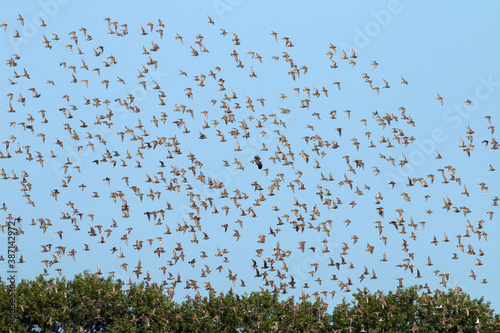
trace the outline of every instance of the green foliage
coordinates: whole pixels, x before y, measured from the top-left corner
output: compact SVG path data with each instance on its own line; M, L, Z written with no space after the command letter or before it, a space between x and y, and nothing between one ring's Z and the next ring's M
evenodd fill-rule
M68 305L68 301L63 292L65 285L65 280L54 281L54 279L45 280L41 275L34 280L22 280L17 286L17 312L17 319L28 332L39 330L43 332L60 332L64 324L63 322L68 315L63 311Z
M0 284L0 332L26 332L26 330L19 321L19 317L17 316L13 319L11 316L11 302L17 301L17 297L12 297L12 295L9 291L8 286L2 281ZM19 310L16 305L14 308L14 315L16 315Z
M121 324L116 328L115 332L132 331L136 330L142 332L162 332L166 330L169 325L169 320L172 316L172 311L174 307L174 303L167 297L161 288L156 285L147 287L144 283L136 285L132 285L129 289L125 291L126 297L125 297L123 310L120 314Z
M15 298L4 283L0 283L0 332L268 332L273 331L306 332L500 332L500 316L490 309L490 304L482 299L472 299L459 289L435 292L415 286L397 289L386 294L379 292L371 293L366 289L355 294L352 303L344 301L336 306L331 313L327 313L327 305L317 298L314 303L304 300L298 303L291 297L282 301L276 292L254 292L240 296L232 292L204 297L198 293L194 299L188 299L179 304L172 301L158 285L145 283L133 284L125 290L123 282L85 272L68 281L64 279L46 279L41 275L32 281L24 280L17 285ZM16 304L14 321L10 316L10 303L14 299Z
M420 294L417 285L407 288L400 288L395 293L391 291L386 295L379 292L371 295L366 289L354 295L355 300L350 304L344 302L335 308L333 315L334 327L342 332L352 331L402 332L494 332L500 331L500 316L492 311L489 306L489 302L484 304L484 298L471 300L469 295L462 292L459 288L455 290L450 289L447 293L437 291L432 294L429 290Z

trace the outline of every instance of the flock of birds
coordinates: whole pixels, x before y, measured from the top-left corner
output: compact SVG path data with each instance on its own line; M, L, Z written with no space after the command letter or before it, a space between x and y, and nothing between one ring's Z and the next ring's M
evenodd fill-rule
M126 54L136 52L142 63L133 69L125 55L114 54L85 27L69 32L53 32L40 20L40 35L33 40L42 53L59 62L59 67L36 71L38 64L26 62L22 51L6 59L2 86L11 88L2 98L2 117L9 125L8 133L2 132L0 185L12 188L1 207L7 222L17 222L18 264L39 265L40 274L63 274L69 261L94 260L98 274L109 274L163 285L172 297L178 290L218 292L220 288L262 288L287 293L298 289L302 299L316 297L333 298L336 293L347 293L371 280L394 280L400 286L416 277L424 290L437 279L445 288L449 282L451 262L460 259L468 268L471 281L489 282L480 274L484 253L481 247L487 239L487 227L494 215L500 197L488 193L490 183L466 184L464 170L447 163L448 151L430 156L428 164L441 163L433 172L418 174L425 166L406 177L386 179L387 169L394 173L412 163L408 155L415 146L415 121L403 105L396 110L377 111L369 105L338 111L335 105L358 79L364 84L356 89L380 99L392 89L412 89L406 78L382 79L378 61L360 59L353 50L342 50L331 44L326 49L328 78L314 86L306 78L313 69L294 59L294 41L273 31L268 36L275 45L275 54L261 55L235 33L217 28L209 17L206 35L184 36L167 29L161 20L129 29L127 24L106 18L108 37L121 44L130 39ZM487 153L498 149L493 117L485 116L484 129L468 127L458 147L469 157L480 149ZM166 60L160 54L166 43L173 43L182 57L176 74L164 78L154 75ZM246 83L269 79L260 69L265 65L273 68L277 84L264 92L256 82L244 92ZM470 196L491 199L491 210L476 212L466 205ZM20 14L16 22L1 25L9 38L20 38L24 19ZM33 263L23 247L38 241L43 260ZM212 66L211 52L226 56L219 66ZM432 258L450 255L434 271ZM398 278L374 268L400 269ZM111 262L119 262L119 270L100 270ZM453 221L449 229L441 233L442 219ZM350 74L350 79L336 81L339 72ZM437 93L436 109L447 102ZM433 213L440 208L451 216ZM496 172L492 163L486 172Z

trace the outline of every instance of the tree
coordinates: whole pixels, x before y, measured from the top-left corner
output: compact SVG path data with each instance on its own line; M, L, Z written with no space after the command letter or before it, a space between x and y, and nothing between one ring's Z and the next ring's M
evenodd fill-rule
M65 280L57 280L51 279L47 280L41 275L34 280L22 280L16 287L17 319L27 332L61 332L64 326L64 321L70 319L64 311L67 307L69 303L64 293L65 285Z
M437 291L433 293L429 290L420 294L418 286L403 288L398 288L396 292L390 291L386 296L381 292L370 294L367 289L352 295L356 299L349 304L345 300L335 308L333 315L333 328L344 333L349 331L366 332L374 331L381 332L464 332L492 331L499 330L500 320L498 314L495 315L483 298L471 300L469 295L462 292L459 288L445 292Z
M9 291L9 287L2 281L0 281L0 332L26 332L26 329L22 325L19 320L19 316L17 304L14 303L14 310L13 314L16 316L13 318L11 317L12 311L12 302L16 302L17 297L12 295L13 294Z
M118 332L129 331L152 332L156 333L170 331L169 326L175 317L174 310L175 303L163 292L162 288L155 284L151 285L144 283L134 284L125 292L124 308L120 316L121 320L119 325L115 331Z
M216 294L212 292L208 297L203 297L198 293L179 304L172 301L161 285L145 283L131 284L125 289L124 283L111 277L105 278L85 271L68 281L64 278L46 279L42 274L33 280L23 280L16 286L16 294L10 293L6 284L0 281L0 332L170 332L174 331L199 332L262 332L277 331L300 332L500 332L500 316L494 312L483 298L473 299L459 288L432 292L429 288L413 286L385 293L378 291L372 294L366 289L353 294L354 300L348 303L345 299L329 313L327 304L317 297L313 303L302 297L298 304L293 297L281 301L277 291L252 292L240 296L232 292ZM12 300L16 302L14 321L10 316Z

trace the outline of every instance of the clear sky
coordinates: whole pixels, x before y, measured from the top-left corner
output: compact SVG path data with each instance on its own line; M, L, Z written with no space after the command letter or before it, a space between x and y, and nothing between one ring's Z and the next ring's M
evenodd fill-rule
M495 142L500 96L499 56L500 5L497 1L424 3L412 1L296 2L225 0L184 2L142 1L140 5L115 1L49 1L3 4L0 21L0 54L1 152L0 167L6 174L0 177L0 223L21 219L23 233L17 236L16 262L17 280L44 274L70 277L87 269L138 283L150 273L151 281L173 283L169 274L182 279L175 289L176 300L197 293L185 283L194 279L204 296L207 281L217 291L249 292L269 287L252 266L255 259L258 271L275 284L287 284L285 296L337 291L326 300L333 305L365 286L372 290L393 290L399 285L427 284L433 290L458 286L475 297L483 296L498 310L500 270L495 258L500 251L497 198L500 160ZM2 229L0 254L8 260L8 228ZM0 276L5 282L10 269L7 260L0 261ZM218 188L209 184L209 177L224 183ZM251 161L259 154L263 169ZM142 275L133 273L140 259ZM295 231L294 225L304 223L304 230ZM351 280L349 293L341 285Z

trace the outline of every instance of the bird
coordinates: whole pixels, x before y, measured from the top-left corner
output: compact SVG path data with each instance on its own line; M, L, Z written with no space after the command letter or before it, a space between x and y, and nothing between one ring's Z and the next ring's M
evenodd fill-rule
M251 162L257 165L259 170L262 169L263 165L261 161L261 158L257 155L255 155L253 160Z
M184 38L177 33L176 37L174 38L177 40L178 40L183 44L184 44L183 39Z
M439 96L435 99L440 100L438 101L442 104L440 105L443 105L443 98L438 94L436 95Z

